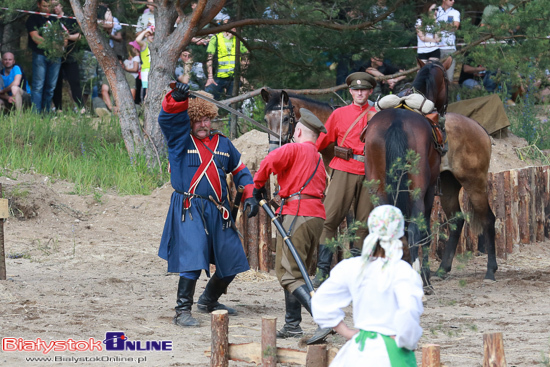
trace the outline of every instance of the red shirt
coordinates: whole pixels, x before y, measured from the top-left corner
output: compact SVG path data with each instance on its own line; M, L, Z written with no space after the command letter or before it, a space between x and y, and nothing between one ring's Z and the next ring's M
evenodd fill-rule
M361 120L357 122L344 141L343 146L341 143L348 129L365 109L375 110L374 106L370 107L368 103L361 107L353 103L350 105L336 109L330 116L325 124L325 128L327 129L327 133L321 133L316 143L318 150L321 151L326 148L329 144L334 142L339 146L352 148L353 154L360 155L364 155L364 143L359 140L361 131L367 126L367 117L368 113L363 116ZM331 168L354 174L365 175L364 163L353 159L347 161L341 158L334 157L329 165Z
M259 189L264 186L268 178L271 173L277 175L278 182L281 188L278 194L282 197L287 197L299 191L300 189L313 174L318 162L319 164L314 176L301 193L316 197L319 199L296 199L284 204L282 215L288 215L311 216L326 219L325 210L322 201L326 184L326 176L325 167L322 160L319 162L320 156L314 143L308 142L303 143L295 143L287 144L273 151L261 162L259 170L256 173L254 179L254 186ZM298 213L298 203L300 204Z

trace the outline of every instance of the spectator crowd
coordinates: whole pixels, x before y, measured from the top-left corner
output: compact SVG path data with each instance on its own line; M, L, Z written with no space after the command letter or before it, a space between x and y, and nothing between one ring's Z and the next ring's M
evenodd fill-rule
M112 91L104 72L83 37L76 20L65 16L61 3L57 0L37 0L37 10L43 14L32 14L27 17L28 47L32 54L32 72L27 76L10 50L3 50L0 86L0 109L19 109L31 106L37 113L63 110L63 93L64 80L68 83L75 111L81 113L94 113L102 117L117 113ZM191 45L182 52L173 72L174 79L190 86L191 90L204 90L218 99L233 95L234 85L237 53L241 69L248 66L248 50L235 36L236 29L212 35L210 38L194 38ZM109 38L109 44L114 50L121 63L134 100L137 106L146 100L151 62L150 48L155 36L155 6L152 0L147 0L147 6L133 27L123 27L107 4L99 3L97 14L98 24ZM441 3L427 2L416 22L417 44L417 57L425 62L442 60L456 51L456 32L460 27L461 13L453 7L455 0L441 0ZM474 63L471 55L466 54L455 83L456 59L447 71L449 81L469 89L484 89L488 92L499 92L501 75L500 70L488 70L482 65ZM344 62L340 58L337 67L337 83L343 82L342 77L354 72L367 72L378 79L404 71L405 67L395 66L379 52L367 60ZM379 82L369 98L372 102L384 95L398 92L407 79L402 75ZM486 20L497 11L514 12L514 6L502 0L500 5L488 5L483 12L480 27L488 27ZM221 11L214 20L217 24L228 23L229 17ZM205 61L200 56L205 52L196 52L203 46L206 52ZM507 84L505 90L513 91L513 87ZM509 104L513 104L511 92Z

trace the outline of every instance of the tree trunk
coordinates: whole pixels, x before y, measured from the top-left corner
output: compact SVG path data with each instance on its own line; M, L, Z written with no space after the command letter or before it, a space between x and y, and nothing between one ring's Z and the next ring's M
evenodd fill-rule
M126 148L131 157L144 154L151 167L156 164L154 158L153 147L147 140L141 129L138 116L128 84L126 81L125 75L120 63L117 59L114 51L109 45L108 41L99 28L97 22L97 0L86 1L83 8L79 0L70 0L71 5L77 19L92 51L96 57L98 62L103 69L109 83L115 102L118 107L118 115L122 133Z

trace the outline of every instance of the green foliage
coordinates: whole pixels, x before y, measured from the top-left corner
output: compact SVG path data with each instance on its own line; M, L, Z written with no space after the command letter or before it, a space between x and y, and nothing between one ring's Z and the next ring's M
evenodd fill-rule
M78 194L93 194L95 199L99 202L105 190L111 190L123 195L138 194L149 194L152 190L170 179L166 170L167 161L162 161L162 175L157 171L153 172L148 168L144 156L129 157L123 141L118 123L115 119L99 122L88 117L67 113L60 115L39 115L29 112L18 114L14 113L4 116L0 129L0 173L12 175L19 171L37 173L50 176L54 179L68 180L75 183L74 192Z
M54 60L62 57L65 53L64 40L68 35L61 25L60 21L54 21L39 30L39 34L43 37L43 41L37 47L43 50L46 57L50 60Z
M347 250L345 244L348 244L360 239L356 234L357 230L361 228L366 228L367 224L360 221L351 222L343 232L338 234L336 238L331 239L327 240L326 246L334 253L339 248L345 250L344 255L345 259L351 257L349 250Z
M529 158L533 160L540 160L544 162L548 159L539 150L550 149L550 128L548 124L547 111L548 105L537 104L538 100L532 82L527 88L527 90L523 97L519 98L516 102L516 106L507 108L507 115L511 124L510 129L514 134L527 140L528 143L539 149L529 149L519 150L518 153L521 159Z

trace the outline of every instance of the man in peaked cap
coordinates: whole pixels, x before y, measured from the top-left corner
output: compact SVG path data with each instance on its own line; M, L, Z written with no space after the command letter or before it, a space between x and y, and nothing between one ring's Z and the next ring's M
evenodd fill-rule
M265 184L271 173L276 174L280 188L279 194L283 200L279 212L283 220L282 224L291 237L297 252L307 268L311 265L315 248L318 242L325 218L325 210L322 200L326 184L325 167L315 144L319 134L327 131L321 121L307 109L300 108L301 116L295 128L294 137L295 143L287 144L273 151L262 161L254 179L254 196L259 202L266 194ZM275 269L277 277L284 290L286 311L285 324L277 333L278 338L301 337L303 332L300 326L302 305L311 315L311 298L302 275L296 262L282 238L278 236L277 240ZM331 328L323 329L319 328L307 343L312 344L323 340L331 332Z
M190 315L196 284L202 270L211 278L197 303L198 310L202 312L211 312L215 310L227 310L230 315L236 314L236 310L219 303L218 299L224 293L236 274L249 270L249 265L237 232L231 224L230 205L227 201L227 189L226 174L231 173L236 186L244 186L244 211L250 208L249 217L256 215L259 209L257 201L252 197L253 185L252 177L248 169L241 161L241 155L228 138L211 130L211 119L217 116L217 106L198 97L188 101L189 85L177 82L175 89L166 95L158 121L167 141L171 173L171 184L174 189L159 249L158 255L168 261L168 272L179 273L176 313L173 321L177 325L185 327L199 326L199 322ZM216 272L210 277L210 264L216 265Z
M360 141L360 133L367 124L369 110L375 110L368 104L368 99L376 85L376 79L366 72L354 72L345 79L354 102L349 105L336 109L328 119L325 125L328 133L322 133L316 143L319 151L323 150L331 143L335 143L341 151L346 150L348 154L334 157L329 165L333 170L331 181L327 191L324 203L327 216L320 239L319 251L316 276L314 280L314 286L319 286L329 275L332 259L332 250L325 245L327 241L336 237L336 232L352 205L356 220L366 224L372 206L367 188L363 185L365 177L364 156L364 143ZM360 238L353 244L356 249L351 252L360 254L363 241L368 232L366 225L357 230L356 235Z

